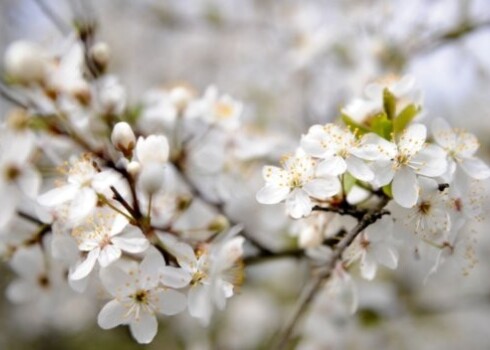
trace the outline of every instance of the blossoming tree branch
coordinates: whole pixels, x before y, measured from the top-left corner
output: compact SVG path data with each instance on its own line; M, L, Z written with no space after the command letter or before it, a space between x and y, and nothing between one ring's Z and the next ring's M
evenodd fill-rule
M297 243L295 249L274 250L259 242L267 232L250 232L226 211L235 191L246 181L248 174L268 162L277 141L242 124L242 103L210 86L202 95L185 86L149 90L136 105L128 105L125 87L107 70L111 54L108 45L95 41L90 26L80 27L60 52L50 52L30 41L11 42L4 56L4 78L0 93L14 106L2 126L0 144L0 179L2 255L18 277L7 287L7 298L14 303L30 303L47 291L67 288L81 294L104 290L97 300L102 302L96 323L105 330L126 324L137 343L150 343L157 333L159 318L187 312L206 326L210 324L215 309L223 310L245 280L246 265L260 263L274 257L294 256L311 262L311 275L292 312L273 341L276 348L288 348L292 337L301 334L298 325L321 289L333 290L333 296L348 302L349 313L356 310L357 291L351 276L359 265L361 277L372 281L380 266L397 269L400 246L418 256L435 256L435 263L426 276L433 275L445 260L461 257L461 269L466 274L476 262L471 235L461 229L470 220L478 220L481 210L480 181L490 177L490 168L476 156L479 144L474 134L453 128L443 119L431 119L425 114L420 94L412 77L379 81L366 87L365 94L343 108L336 124L312 125L300 139L297 148L274 165L263 166L263 186L255 195L261 205L280 205L292 220L291 228Z

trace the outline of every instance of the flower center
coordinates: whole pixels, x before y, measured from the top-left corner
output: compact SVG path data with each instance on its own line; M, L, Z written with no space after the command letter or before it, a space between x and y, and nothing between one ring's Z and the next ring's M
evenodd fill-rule
M148 292L145 290L139 290L134 294L133 293L132 297L135 301L136 302L142 304L148 304Z
M4 176L7 181L9 182L13 182L19 178L21 174L21 172L20 168L14 165L9 165L11 166L7 166L4 172Z
M233 106L228 103L220 102L216 102L214 106L214 109L216 114L219 119L226 119L230 118L233 114Z
M431 203L427 201L422 201L418 206L418 212L422 214L422 215L426 215L430 212L431 208Z
M40 275L38 278L38 283L41 288L44 289L48 288L50 284L50 282L47 276L45 275Z

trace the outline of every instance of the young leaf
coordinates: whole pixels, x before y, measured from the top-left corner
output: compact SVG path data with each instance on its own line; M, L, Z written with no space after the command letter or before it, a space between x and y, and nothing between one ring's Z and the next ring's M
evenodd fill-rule
M397 134L402 132L407 126L415 117L418 113L420 109L413 104L410 104L401 111L399 115L395 118L394 123L394 133Z
M392 188L391 184L389 184L382 187L382 189L384 194L391 198L393 198L392 189Z
M356 183L356 179L351 175L349 173L345 173L342 177L342 178L344 193L349 193L352 188Z
M357 130L357 132L361 135L368 133L370 131L367 127L360 124L353 120L352 118L345 114L342 114L341 117L342 121L350 128L354 131Z
M393 131L393 123L392 121L388 119L387 115L385 113L381 113L373 118L371 125L372 131L382 137L388 140L391 140Z
M383 103L384 109L388 118L388 119L393 120L395 116L396 112L396 98L386 87L383 91Z

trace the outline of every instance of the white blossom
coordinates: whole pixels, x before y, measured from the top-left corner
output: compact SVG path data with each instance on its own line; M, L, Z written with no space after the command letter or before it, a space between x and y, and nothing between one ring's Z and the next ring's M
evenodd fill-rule
M341 188L340 182L336 176L317 176L316 171L317 162L311 157L301 154L297 155L285 158L283 165L284 169L273 166L267 166L263 168L263 176L266 181L266 185L257 193L256 197L259 202L265 204L275 204L286 200L286 211L294 218L298 218L309 215L314 205L314 203L310 197L321 200L325 200L339 193Z
M479 149L479 143L476 137L472 134L459 129L452 129L444 119L439 118L433 121L433 135L436 142L447 152L449 164L448 165L448 176L453 176L455 171L456 165L460 166L461 168L468 176L478 180L487 179L490 175L490 169L485 163L475 156L475 152Z
M21 201L23 195L33 199L37 196L41 183L41 177L37 170L31 165L30 161L35 149L35 147L33 135L10 132L5 129L0 129L3 134L0 140L0 198L8 198L8 205L4 205L0 211L0 228L5 226L11 219L14 214L16 209Z
M128 220L123 216L119 214L97 212L85 225L77 227L73 230L72 234L78 242L79 249L87 254L84 260L80 261L70 272L70 279L75 280L79 280L84 278L89 275L97 261L101 267L107 267L121 257L122 252L131 253L140 253L144 251L148 248L149 244L148 240L139 232L135 230L124 233L123 231L128 224Z
M103 170L99 172L94 166L92 157L86 155L75 161L70 165L67 171L67 183L46 192L37 198L39 204L48 207L54 207L58 208L68 202L68 220L71 222L78 222L82 220L92 213L97 204L98 196L106 191L119 180L119 175L112 170Z
M376 176L373 182L375 186L383 186L392 182L392 192L395 201L402 206L408 208L413 207L417 202L420 188L418 178L419 176L432 177L437 177L443 174L446 170L447 164L444 152L438 145L426 144L426 127L421 124L411 124L405 130L393 143L379 138L372 138L372 143L378 146L384 157L373 164L374 171Z
M146 344L151 342L157 333L158 326L156 314L174 315L183 311L186 306L186 297L181 293L160 285L159 270L166 264L160 252L151 250L137 267L133 267L126 271L114 266L109 267L101 270L100 275L103 284L106 289L114 298L102 308L98 316L98 323L101 328L108 329L128 324L132 335L138 343Z
M346 256L349 263L360 259L360 268L362 276L371 281L376 275L379 263L391 269L395 269L398 264L398 251L394 244L392 236L394 226L392 218L386 216L365 229L356 239L346 252Z

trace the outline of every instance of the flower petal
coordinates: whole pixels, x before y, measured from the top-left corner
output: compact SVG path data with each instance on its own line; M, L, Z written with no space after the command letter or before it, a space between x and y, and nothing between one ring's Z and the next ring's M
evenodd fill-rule
M120 215L118 214L114 219L114 221L113 221L110 233L110 236L114 236L122 232L124 229L129 223L128 219L122 215Z
M101 267L106 267L118 259L119 259L122 253L120 249L112 244L108 244L103 248L102 248L98 257L98 261Z
M42 179L38 172L31 167L27 167L22 170L20 178L18 179L18 183L20 188L25 195L30 198L35 198L38 194Z
M314 179L308 182L303 188L310 196L319 199L327 199L339 193L341 189L341 187L339 179L335 177L331 177L329 178L320 178Z
M99 326L103 329L110 329L118 326L127 322L127 318L126 315L128 311L118 300L112 300L105 305L101 310L98 315L97 321Z
M377 265L376 261L372 259L369 255L365 255L361 261L360 268L362 277L368 280L373 280L376 274L377 270Z
M173 315L177 314L181 312L186 309L187 303L187 299L185 295L177 291L170 289L167 289L159 291L152 296L152 301L154 306L156 307L157 311L165 315Z
M286 209L290 216L296 219L306 216L310 214L312 209L312 203L308 195L304 190L300 189L295 189L288 197L286 201Z
M390 245L384 242L380 242L373 247L373 253L379 263L391 269L395 269L398 264L398 254L397 250Z
M347 170L347 165L343 158L339 156L333 156L327 158L318 164L316 171L317 176L337 176L343 174Z
M394 176L392 186L392 191L394 199L400 206L407 208L411 208L417 203L419 187L418 185L416 176L413 170L405 166L403 166L398 170Z
M137 288L133 285L131 277L125 272L118 267L114 266L110 266L100 270L100 278L105 289L112 295L116 297L122 297L130 294Z
M256 198L259 203L266 204L276 204L286 199L290 191L290 187L279 186L272 184L266 184L262 189L257 192Z
M445 152L439 146L433 145L426 145L422 150L415 155L413 157L410 161L409 164L415 171L418 174L430 177L435 177L443 175L447 170L447 160Z
M79 280L89 275L90 273L93 269L100 253L100 248L96 248L88 253L87 257L78 265L75 268L70 274L69 278L73 280Z
M131 237L127 235L123 235L112 238L112 242L115 246L124 251L130 253L140 253L145 251L150 245L149 241L142 235L139 237Z
M69 220L73 222L77 222L85 218L95 209L97 202L97 196L93 189L89 188L82 188L73 199L70 208Z
M178 289L186 287L192 279L192 274L185 270L181 268L170 266L164 266L161 270L161 278L160 280L163 285L174 288Z
M354 156L349 156L346 160L348 170L353 177L362 181L366 181L367 182L373 180L374 176L374 173L364 161Z
M199 318L204 325L208 324L212 315L212 307L210 295L209 286L197 284L189 289L188 296L188 309L190 314L194 317Z
M40 290L38 285L34 284L30 281L23 279L17 279L10 283L7 288L5 292L6 292L7 299L13 303L26 303L35 300L35 298L39 296Z
M63 186L55 188L39 196L37 200L39 204L45 206L49 207L53 207L64 203L68 201L73 199L77 194L79 190L78 185L68 184Z
M130 330L132 335L137 342L141 344L147 344L151 342L157 334L158 324L155 315L147 312L140 312L140 317L131 321L130 324Z
M427 135L427 131L426 127L422 124L411 124L402 134L399 139L397 144L399 152L406 155L411 156L415 154L420 150L421 150L425 143Z
M441 118L438 118L433 121L432 126L432 131L434 139L440 146L446 149L450 150L455 149L456 145L456 134L447 122L447 121Z
M484 162L477 158L465 158L460 162L461 168L465 171L467 175L475 179L480 180L487 179L490 175L490 169Z

